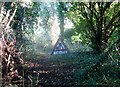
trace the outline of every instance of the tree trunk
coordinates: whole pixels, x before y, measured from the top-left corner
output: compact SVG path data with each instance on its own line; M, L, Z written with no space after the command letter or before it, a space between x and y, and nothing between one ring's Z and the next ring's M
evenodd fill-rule
M59 23L60 31L60 38L63 39L64 35L64 12L63 11L64 7L64 3L62 2L57 3L59 4L58 7L58 13L59 21L60 25Z

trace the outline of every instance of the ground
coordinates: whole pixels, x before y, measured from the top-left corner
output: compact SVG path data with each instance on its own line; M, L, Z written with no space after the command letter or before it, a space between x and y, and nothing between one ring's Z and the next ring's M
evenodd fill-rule
M61 63L51 61L47 58L43 58L45 59L39 59L31 61L33 62L28 62L27 65L28 66L30 67L28 68L26 74L29 76L35 77L34 80L35 78L34 82L35 81L34 83L37 83L37 77L39 81L38 84L45 85L67 85L71 84L72 80L71 77L71 73L75 70L71 68L73 67L69 67L65 65L67 64L63 62Z
M79 71L81 68L81 72L82 70L86 65L86 67L91 63L87 63L86 59L83 58L87 58L87 60L92 60L94 59L90 59L85 55L83 55L82 58L78 58L80 54L75 54L77 55L70 54L72 55L68 54L70 55L51 55L47 57L43 58L32 59L27 62L26 62L25 66L27 66L27 69L25 73L28 77L29 75L33 81L34 85L36 83L44 85L72 85L78 83L75 81L73 81L73 77L72 75L75 71ZM81 62L82 66L81 66L77 64L81 64L78 62ZM76 59L75 57L76 55Z
M102 68L101 70L87 75L86 78L83 78L83 75L85 75L85 71L91 67L91 66L95 64L98 59L98 55L97 55L93 53L87 52L81 52L77 53L78 52L64 55L51 55L40 58L33 58L29 60L27 60L24 66L25 68L25 77L29 77L30 78L26 81L31 81L29 85L37 85L36 87L42 86L59 85L70 85L74 86L79 85L93 85L100 84L98 85L109 84L120 84L119 81L118 74L117 76L116 72L110 71L110 68ZM109 80L109 78L116 79L114 83L113 80ZM112 73L113 74L108 77L106 76L110 74L108 73ZM116 68L111 68L111 70L115 69ZM111 72L106 72L109 71ZM106 67L108 67L107 65ZM111 78L110 76L112 76ZM107 78L107 82L106 80ZM105 71L106 70L108 71Z

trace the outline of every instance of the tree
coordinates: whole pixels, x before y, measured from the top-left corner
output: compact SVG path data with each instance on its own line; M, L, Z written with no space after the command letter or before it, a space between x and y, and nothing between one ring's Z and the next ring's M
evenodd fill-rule
M37 21L37 17L39 16L39 12L37 11L39 8L39 3L33 2L34 3L30 2L32 3L26 3L24 2L20 3L19 1L18 5L18 9L15 16L14 21L14 23L12 27L16 33L17 41L17 45L19 49L21 46L21 45L25 45L26 41L25 43L25 36L26 38L25 34L26 34L31 38L34 33L34 26Z
M57 7L58 11L58 17L59 21L60 33L60 38L64 39L63 38L64 28L64 3L63 2L59 2Z
M94 50L95 51L99 53L103 52L109 47L111 42L111 37L112 39L114 34L114 40L118 39L117 34L115 36L115 32L118 32L118 30L120 26L120 8L120 3L108 2L77 2L73 2L68 4L69 10L68 8L67 16L75 25L77 32L78 30L80 34L83 31L82 35L89 39L91 43L91 46Z

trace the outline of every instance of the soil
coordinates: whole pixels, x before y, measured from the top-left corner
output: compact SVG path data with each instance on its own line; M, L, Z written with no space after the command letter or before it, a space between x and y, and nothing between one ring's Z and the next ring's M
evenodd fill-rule
M25 63L24 67L26 67L25 70L25 76L27 80L27 81L31 79L33 84L34 84L38 85L36 87L44 86L57 85L71 85L72 83L72 79L71 74L73 71L74 70L70 67L65 65L67 64L63 63L58 63L50 61L49 60L48 58L43 58L45 59L36 59L30 60L30 61ZM28 80L28 77L32 77L30 78Z

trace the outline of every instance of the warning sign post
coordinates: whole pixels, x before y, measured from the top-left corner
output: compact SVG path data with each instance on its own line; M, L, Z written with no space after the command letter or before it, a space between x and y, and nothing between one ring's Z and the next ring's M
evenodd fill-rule
M69 52L67 47L64 43L63 40L59 38L56 43L52 52L51 55L56 54L65 54Z

